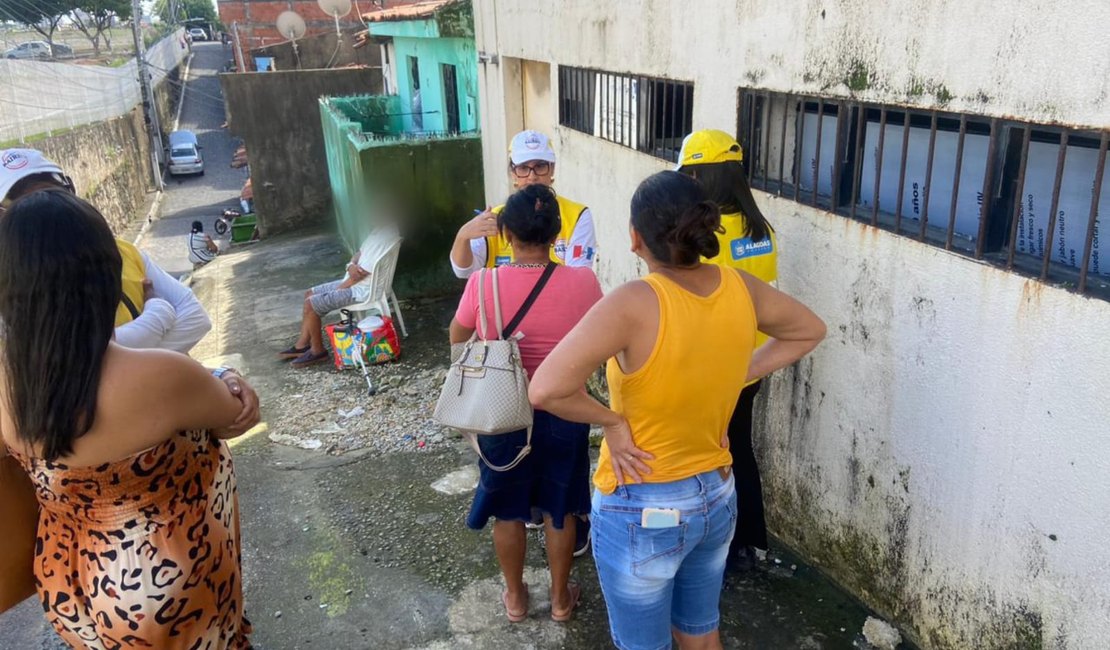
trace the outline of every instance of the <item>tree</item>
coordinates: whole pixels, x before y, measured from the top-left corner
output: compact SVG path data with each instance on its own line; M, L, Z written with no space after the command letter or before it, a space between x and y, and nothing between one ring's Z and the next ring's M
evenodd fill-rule
M35 0L31 2L24 0L0 0L0 20L16 22L30 27L43 36L50 45L53 53L53 35L57 29L60 22L71 10L70 0Z
M216 23L218 19L213 3L209 0L167 0L159 4L159 16L166 23L179 23L188 19L202 19L208 23ZM176 9L177 13L176 18L172 12Z
M70 0L73 8L71 16L74 22L74 26L88 38L93 46L95 55L99 56L102 38L110 52L112 48L111 35L111 27L114 19L127 20L131 15L131 4L129 0Z

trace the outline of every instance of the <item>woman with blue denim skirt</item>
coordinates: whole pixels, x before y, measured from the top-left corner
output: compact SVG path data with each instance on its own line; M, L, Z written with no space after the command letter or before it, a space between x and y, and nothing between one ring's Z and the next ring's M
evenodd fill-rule
M494 545L506 584L502 597L506 616L512 623L524 620L529 614L529 590L523 579L527 538L524 524L538 517L544 521L546 549L551 577L551 618L559 623L569 621L580 598L579 585L569 581L579 519L590 510L589 475L589 426L536 410L531 435L531 451L513 468L499 472L479 460L480 480L466 523L473 530L483 529L492 516ZM496 278L484 272L471 275L449 330L452 343L467 341L476 330L485 338L496 338L495 326L488 321L494 311L492 282L498 282L501 308L510 321L505 336L518 336L522 365L530 375L570 329L601 297L600 285L591 269L554 264L549 258L550 248L560 229L560 206L554 191L541 183L527 186L511 196L498 217L498 229L511 244L516 258L498 269ZM478 437L484 457L495 465L510 464L526 444L527 430L502 435ZM484 283L486 323L481 323L478 283ZM539 289L533 302L526 308L530 294Z
M622 286L601 300L552 352L536 372L530 390L533 405L565 420L603 425L605 438L597 471L592 508L594 554L615 645L623 650L670 649L673 637L683 649L719 649L719 599L728 550L737 519L736 495L726 430L744 383L793 363L813 349L825 335L825 324L805 306L745 272L701 263L719 252L720 213L697 180L676 172L662 172L646 179L635 192L631 206L632 251L646 262L650 275ZM593 369L606 361L612 408L593 400L582 388ZM771 338L756 351L756 331Z

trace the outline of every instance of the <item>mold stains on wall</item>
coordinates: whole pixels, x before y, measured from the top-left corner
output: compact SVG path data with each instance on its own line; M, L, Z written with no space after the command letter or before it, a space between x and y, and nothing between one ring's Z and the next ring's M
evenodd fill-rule
M850 90L856 92L861 92L868 89L871 85L872 79L871 74L865 62L861 60L854 60L851 63L842 82Z

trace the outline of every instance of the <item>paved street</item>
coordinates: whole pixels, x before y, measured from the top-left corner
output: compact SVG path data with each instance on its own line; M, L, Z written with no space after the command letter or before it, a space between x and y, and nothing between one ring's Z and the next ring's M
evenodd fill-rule
M193 44L193 56L179 128L196 132L206 164L206 173L202 176L166 176L166 192L161 209L162 217L153 223L140 244L165 270L178 277L192 269L187 257L187 235L193 220L202 221L206 232L216 238L211 225L224 208L237 208L239 193L248 176L246 169L232 169L229 165L237 143L221 126L225 119L223 102L217 74L230 54L220 43L202 43Z

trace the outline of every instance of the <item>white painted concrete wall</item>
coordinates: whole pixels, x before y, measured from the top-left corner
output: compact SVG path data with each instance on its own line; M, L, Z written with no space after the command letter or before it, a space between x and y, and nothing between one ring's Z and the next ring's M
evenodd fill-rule
M829 322L829 339L809 360L772 378L758 444L773 529L929 648L1097 648L1110 636L1110 329L1110 302L1088 299L783 199L756 195L780 235L782 287L814 307ZM782 2L767 0L571 0L554 3L475 0L477 50L500 56L500 64L481 64L486 195L494 203L506 196L505 154L508 138L522 124L520 59L564 64L694 81L694 126L735 130L737 86L789 90L1105 128L1110 124L1110 2L973 0L894 3L861 0ZM548 129L559 157L556 188L593 208L601 249L599 276L610 287L637 276L641 269L627 249L628 204L638 181L670 165L650 156L551 123ZM557 78L552 78L552 120L557 120ZM867 88L848 89L852 72Z

